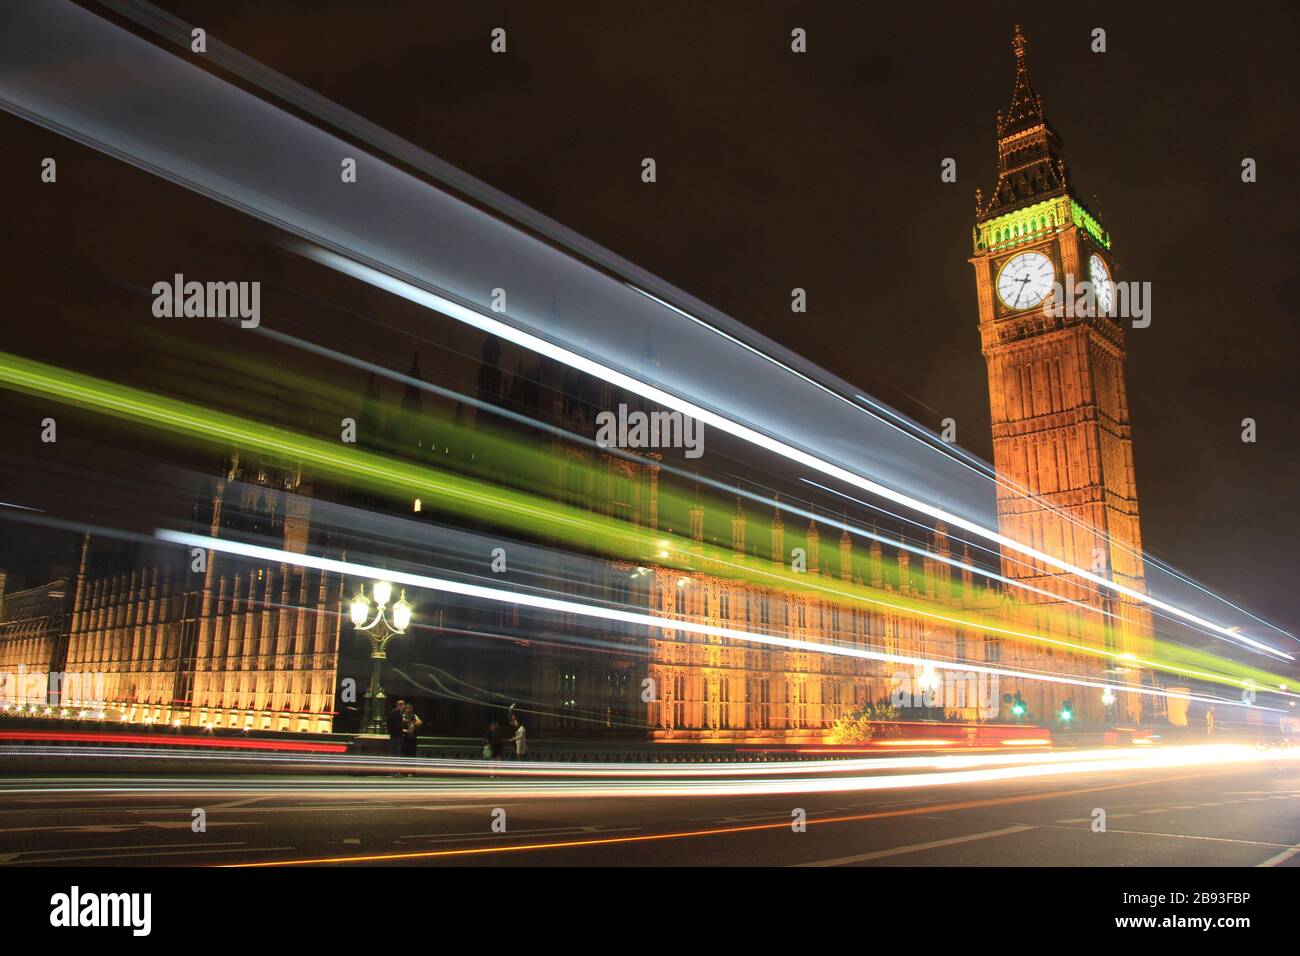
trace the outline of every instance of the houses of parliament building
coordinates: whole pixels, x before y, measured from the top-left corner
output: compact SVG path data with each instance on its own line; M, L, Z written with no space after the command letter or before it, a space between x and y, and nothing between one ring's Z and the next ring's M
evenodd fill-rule
M531 735L608 735L668 742L824 742L834 721L890 695L906 665L814 650L822 642L900 656L1103 680L1108 666L1100 657L1006 636L1088 617L1062 608L1085 606L1108 625L1063 633L1064 644L1141 659L1152 640L1149 610L1131 597L1113 597L1013 553L1002 554L1000 575L1027 588L977 586L968 545L955 546L942 524L902 549L880 543L904 537L897 529L865 536L788 518L749 499L694 501L682 514L661 513L661 484L680 483L650 455L632 459L582 444L548 441L555 465L552 496L647 529L678 528L694 553L690 571L607 560L604 575L624 604L663 619L662 628L532 619L508 604L489 609L440 596L422 621L429 638L394 641L389 656L385 691L416 701L430 733L471 737L512 708L527 715ZM199 563L183 552L84 536L72 574L38 588L0 596L0 701L43 709L51 703L36 674L101 675L95 699L67 687L54 706L109 711L127 721L289 732L356 731L361 719L347 677L364 687L368 645L347 621L347 602L358 585L330 572L210 553ZM987 197L978 196L972 251L981 345L988 367L1001 533L1142 592L1143 566L1125 382L1123 325L1109 317L1050 317L1026 290L1044 277L1114 275L1110 235L1075 195L1056 135L1028 78L1025 39L1016 28L1013 103L998 119L998 181ZM253 460L235 449L214 475L193 514L193 530L269 543L293 553L346 552L347 542L313 511L324 501L358 501L287 464ZM486 340L476 382L481 405L503 407L590 437L598 411L637 401L545 358L524 359L508 372L499 341ZM400 405L387 414L373 378L362 409L363 431L384 436L382 450L416 459L438 425L409 381ZM1033 719L1047 722L1067 698L1083 721L1138 719L1136 695L1124 694L1111 712L1079 686L1003 677L1000 690L1021 694ZM785 566L795 544L805 553L807 580L868 590L875 603L832 601L815 588L763 587L734 569ZM941 705L949 717L1007 719L1003 695L984 701L975 691ZM756 643L674 627L684 621L789 638L793 646ZM408 503L371 500L364 507L421 520ZM977 619L1005 625L989 629L952 622ZM908 613L908 601L936 613Z

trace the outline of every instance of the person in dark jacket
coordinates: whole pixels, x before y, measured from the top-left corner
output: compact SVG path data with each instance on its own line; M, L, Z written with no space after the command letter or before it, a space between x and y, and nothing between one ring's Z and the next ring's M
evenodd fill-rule
M402 756L402 742L404 726L404 714L405 704L404 700L397 700L394 709L387 714L387 731L390 741L390 751L393 756Z
M402 737L401 742L401 752L404 757L416 757L418 753L418 730L422 725L422 721L415 712L412 704L407 701L404 705Z
M485 735L485 742L489 759L497 760L501 759L503 744L502 736L498 722L492 721L489 726Z

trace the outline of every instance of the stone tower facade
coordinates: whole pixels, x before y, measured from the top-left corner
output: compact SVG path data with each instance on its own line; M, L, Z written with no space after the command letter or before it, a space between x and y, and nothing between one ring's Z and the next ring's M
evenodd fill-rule
M1010 109L997 117L998 180L988 197L977 191L972 263L975 271L982 351L988 370L1000 531L1006 536L1139 593L1144 591L1144 569L1125 375L1125 328L1104 306L1115 299L1113 244L1097 215L1083 204L1071 183L1059 136L1044 116L1042 102L1029 80L1025 39L1018 26L1014 40L1015 78ZM1075 602L1085 607L1070 615L1072 634L1052 633L1053 638L1139 659L1150 653L1151 621L1149 607L1140 601L1004 548L1002 573L1039 591L1015 588L1017 602L1028 605L1022 623L1031 627L1043 621L1034 611ZM1105 717L1094 693L1063 688L1046 693L1058 699L1072 696L1075 711L1093 719ZM1095 289L1098 307L1075 309L1070 290L1085 282ZM1023 663L1060 669L1060 652L1034 652ZM1116 716L1137 717L1137 695L1120 695ZM1074 669L1099 678L1101 666L1065 652ZM1135 668L1123 680L1141 679Z

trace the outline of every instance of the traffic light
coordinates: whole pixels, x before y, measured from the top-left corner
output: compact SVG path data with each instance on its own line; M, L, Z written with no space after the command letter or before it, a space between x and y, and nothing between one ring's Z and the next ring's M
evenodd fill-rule
M1062 722L1067 723L1071 721L1073 717L1072 701L1067 698L1062 704L1059 716Z
M1011 708L1011 714L1017 718L1023 717L1026 712L1026 706L1020 693L1016 692Z

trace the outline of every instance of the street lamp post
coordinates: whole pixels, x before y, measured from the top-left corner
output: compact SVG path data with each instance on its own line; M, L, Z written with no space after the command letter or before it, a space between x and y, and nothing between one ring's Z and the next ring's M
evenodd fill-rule
M366 596L363 583L350 605L351 620L355 629L365 632L370 640L372 668L369 688L365 696L365 710L362 724L366 733L385 734L385 695L382 688L382 669L386 654L386 646L392 637L405 633L411 619L411 606L406 602L404 589L398 601L391 605L391 622L387 613L392 587L391 583L380 580L372 583L373 601ZM371 620L372 606L375 614Z
M1116 714L1115 707L1117 698L1112 687L1106 686L1101 694L1101 701L1105 709L1106 721L1107 725L1113 725L1116 721Z

